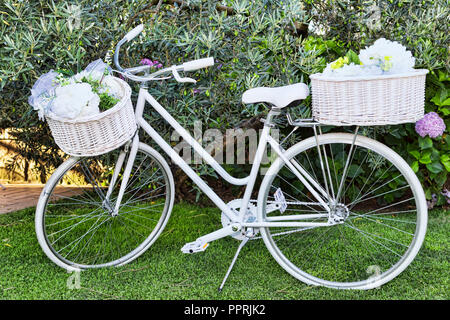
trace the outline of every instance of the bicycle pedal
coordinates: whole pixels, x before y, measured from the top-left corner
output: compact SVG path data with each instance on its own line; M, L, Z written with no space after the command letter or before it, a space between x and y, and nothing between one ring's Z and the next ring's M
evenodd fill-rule
M186 243L181 249L182 252L184 253L191 254L199 252L205 251L209 245L209 243L205 243L200 241L193 241L195 242Z

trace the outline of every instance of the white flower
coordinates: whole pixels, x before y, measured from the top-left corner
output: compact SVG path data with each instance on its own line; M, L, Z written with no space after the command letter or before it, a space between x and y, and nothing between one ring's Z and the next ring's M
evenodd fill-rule
M364 75L372 76L377 75L381 75L383 74L383 70L380 67L376 66L362 66L363 68Z
M337 69L333 69L331 66L332 63L329 63L323 73L324 75L336 77L351 77L365 75L366 73L365 69L363 66L359 65L355 65L354 63L346 64L341 67Z
M392 74L395 73L403 73L413 71L415 60L410 51L407 51L406 48L399 43L384 39L385 38L380 38L371 46L360 51L359 57L364 66L379 66L384 71Z
M100 113L99 105L100 103L100 97L96 94L94 93L91 99L89 100L88 105L83 108L77 118L82 118L94 115Z
M358 56L362 64L363 65L356 65L352 63L348 64L348 57L341 58L331 63L329 63L323 72L323 75L335 77L375 76L374 75L405 73L413 71L415 60L410 51L407 51L406 48L399 43L380 38L373 45L365 49L361 50Z
M73 82L81 82L81 80L85 77L89 80L100 81L105 73L93 70L91 71L83 71L73 76L71 79L73 79Z
M86 83L76 83L56 88L55 93L56 96L51 107L51 112L60 117L70 119L74 119L81 116L91 115L99 112L98 107L100 100L97 94L93 93L90 85Z

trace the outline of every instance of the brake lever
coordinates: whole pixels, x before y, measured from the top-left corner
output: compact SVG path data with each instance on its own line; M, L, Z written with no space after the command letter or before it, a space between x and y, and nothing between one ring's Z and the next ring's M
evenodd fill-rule
M172 73L177 82L186 83L186 82L190 83L194 83L198 82L194 79L187 77L181 77L176 69L176 66L173 66L171 67Z

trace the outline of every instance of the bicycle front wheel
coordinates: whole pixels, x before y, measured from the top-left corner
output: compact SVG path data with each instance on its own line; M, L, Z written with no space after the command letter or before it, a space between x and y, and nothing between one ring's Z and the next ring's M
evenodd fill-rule
M117 215L112 213L120 188L128 154L122 152L124 163L115 175L115 170L121 151L117 150L96 157L70 158L57 169L44 188L37 206L35 222L38 241L47 256L58 265L69 270L75 270L123 265L135 259L150 247L163 230L169 218L174 203L174 182L169 166L162 156L147 145L140 143L123 198ZM115 180L113 187L108 187Z
M330 212L324 209L311 193L281 159L277 159L268 171L261 185L258 213L259 221L295 221L296 217L309 214L308 222L331 222L330 226L288 227L273 227L261 228L261 234L268 249L279 264L294 277L308 284L343 289L371 289L390 281L404 270L416 256L425 236L427 221L427 208L424 193L419 181L407 163L395 152L381 143L358 135L353 145L354 134L332 133L309 138L295 145L285 152L286 157L294 164L303 169L322 189L321 198L330 206ZM280 194L284 196L285 211L267 210L275 204L280 204Z

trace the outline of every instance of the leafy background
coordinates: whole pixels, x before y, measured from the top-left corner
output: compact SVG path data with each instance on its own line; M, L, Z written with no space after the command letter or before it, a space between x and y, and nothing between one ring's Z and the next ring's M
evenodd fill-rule
M141 23L145 24L145 32L124 51L122 65L129 66L136 65L143 58L157 60L168 66L203 57L214 56L216 63L214 67L190 75L199 80L195 86L166 82L152 84L150 91L184 127L192 128L195 121L201 121L203 129L216 128L222 131L232 127L258 128L258 119L266 113L263 105L242 105L240 96L247 89L257 86L278 86L299 82L309 83L308 75L322 71L326 64L352 49L356 52L381 37L400 42L411 50L416 59L416 67L429 69L426 86L426 112L435 111L444 119L447 128L442 138L422 138L414 131L414 124L367 128L363 128L363 134L376 138L391 147L407 160L424 185L430 204L440 206L446 204L447 198L441 193L443 189L450 189L448 174L450 170L450 106L448 45L450 32L448 22L450 4L448 0L420 1L394 0L299 1L239 0L213 1L189 0L81 1L35 1L5 0L0 3L0 130L9 129L16 142L18 154L9 165L11 170L24 159L31 164L43 183L53 169L63 161L64 155L58 152L46 124L40 121L27 102L31 87L38 77L51 69L81 71L90 62L100 57L110 62L116 42L133 27ZM145 116L168 140L173 130L148 108ZM310 98L289 110L297 116L309 116ZM179 194L186 198L198 199L198 190L187 182ZM205 165L199 164L196 169L207 179L215 179L215 173ZM237 177L248 171L246 166L228 165L227 170ZM312 132L300 130L286 142L291 144ZM285 122L280 118L281 136L291 132ZM233 193L240 192L228 186L218 185L226 192ZM343 129L327 127L326 131ZM184 181L185 177L177 174L178 179Z

